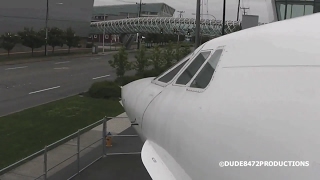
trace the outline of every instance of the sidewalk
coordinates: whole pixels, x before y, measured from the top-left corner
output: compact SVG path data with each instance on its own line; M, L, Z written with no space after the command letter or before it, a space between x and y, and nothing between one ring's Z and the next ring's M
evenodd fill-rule
M16 168L1 176L0 175L0 180L32 180L40 176L43 174L44 166L44 159L42 155ZM75 154L76 154L77 150L77 139L75 138L66 143L61 145L47 153L47 160L48 164L47 169L49 169ZM102 137L103 125L100 125L81 135L80 140L80 150L89 145L91 146L80 153L80 157L84 156L101 145L101 140L94 144L90 145ZM129 128L131 124L127 117L126 113L122 113L116 118L112 119L107 122L107 132L111 132L111 134L118 134ZM76 162L76 155L62 164L56 167L48 172L48 178L61 170L71 164ZM42 177L38 179L43 179Z

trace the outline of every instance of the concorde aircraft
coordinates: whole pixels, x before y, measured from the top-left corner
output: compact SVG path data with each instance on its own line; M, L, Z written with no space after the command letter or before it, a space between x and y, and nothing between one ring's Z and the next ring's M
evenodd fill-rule
M156 180L187 180L191 179L198 180L320 180L320 23L320 14L315 14L298 18L273 23L240 31L214 39L202 45L167 71L158 77L138 80L127 85L122 88L122 102L130 120L144 141L141 156L144 165L152 178ZM250 166L237 166L219 167L221 161L247 161L280 162L279 166L257 163ZM293 161L295 165L287 163Z

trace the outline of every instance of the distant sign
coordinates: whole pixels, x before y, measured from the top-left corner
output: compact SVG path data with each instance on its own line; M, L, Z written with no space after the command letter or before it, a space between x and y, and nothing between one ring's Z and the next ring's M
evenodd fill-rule
M253 27L258 26L259 22L259 16L253 15L243 15L242 18L242 24L241 22L242 29L245 29Z

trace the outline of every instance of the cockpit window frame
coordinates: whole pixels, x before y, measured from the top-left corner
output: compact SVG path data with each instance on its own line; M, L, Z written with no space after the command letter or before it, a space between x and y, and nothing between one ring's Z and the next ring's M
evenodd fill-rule
M226 50L225 46L219 46L215 49L213 49L209 57L199 69L194 76L188 83L186 86L187 86L187 88L186 90L188 91L201 93L207 90L210 86L211 85L214 78L218 70L223 57ZM201 71L211 58L212 56L217 50L222 50L222 52L218 61L217 65L213 74L208 85L204 88L191 87L191 84L194 80L199 74Z
M181 87L187 87L190 82L194 77L195 76L196 76L199 70L202 69L203 66L211 56L213 52L213 49L208 49L202 50L202 49L198 51L189 61L184 67L184 68L180 70L179 74L176 75L174 83L171 85ZM209 53L208 57L200 67L196 73L190 80L187 84L183 85L185 84L178 84L176 83L178 79L181 75L197 57L200 54L204 52L210 52L210 55Z
M169 86L167 85L172 84L173 81L176 81L176 79L179 75L180 77L181 72L184 71L185 67L187 67L194 58L197 55L201 52L203 48L206 44L207 43L205 43L201 45L197 51L197 49L192 52L186 56L181 60L170 68L163 73L157 77L153 79L151 83L164 87ZM172 79L168 82L166 83L158 80L169 73L178 66L185 62L186 61L187 61L186 63Z
M152 79L152 83L153 83L157 85L165 87L166 86L171 83L184 67L185 66L189 63L190 59L192 59L193 53L191 53L188 55L183 59L179 61L181 62L179 62L167 70L166 71L166 72L161 75L153 80ZM184 65L179 71L170 81L166 82L165 82L160 81L158 80L165 76L177 67L183 63L185 63Z

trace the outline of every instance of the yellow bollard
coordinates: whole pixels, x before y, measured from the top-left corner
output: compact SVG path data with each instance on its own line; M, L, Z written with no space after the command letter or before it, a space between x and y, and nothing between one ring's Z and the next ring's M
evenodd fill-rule
M112 145L112 137L111 136L107 136L106 139L106 145L107 147L111 147Z

